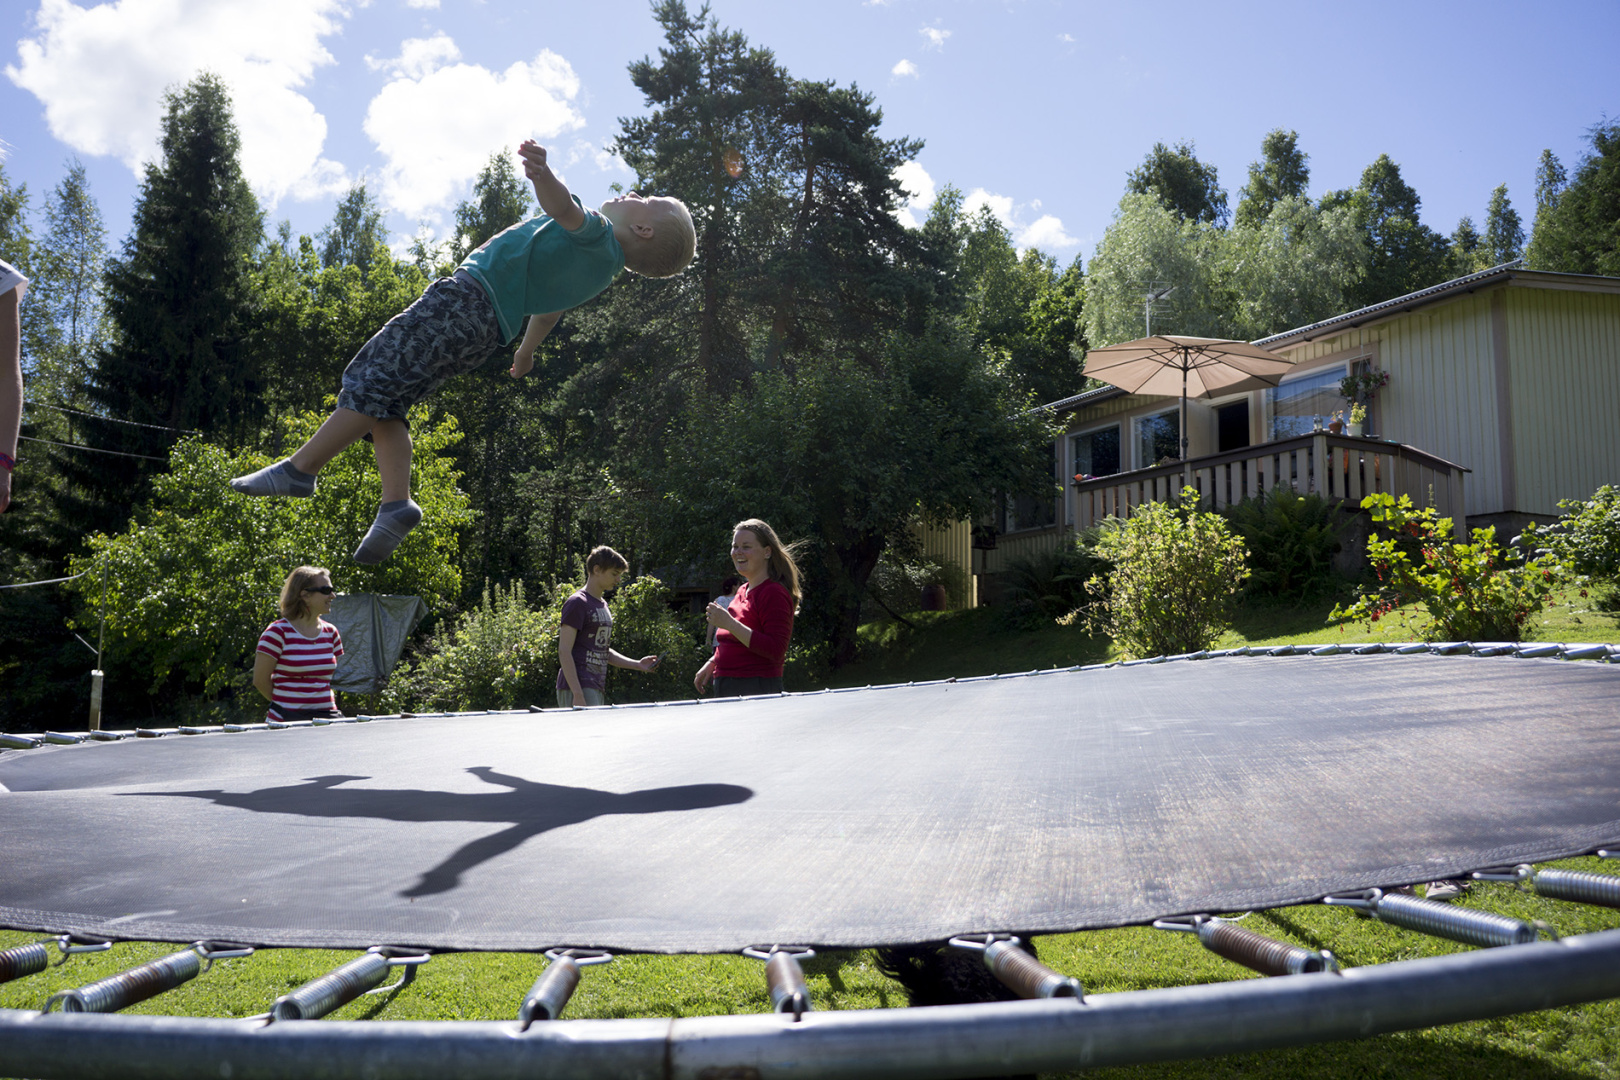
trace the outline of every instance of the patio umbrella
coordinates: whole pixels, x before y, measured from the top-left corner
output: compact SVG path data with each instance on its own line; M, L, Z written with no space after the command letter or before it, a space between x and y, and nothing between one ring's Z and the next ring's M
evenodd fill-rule
M1169 396L1180 394L1180 447L1184 470L1183 485L1187 485L1187 449L1186 404L1188 397L1206 397L1276 385L1294 363L1245 341L1166 335L1159 335L1090 350L1085 357L1084 374L1132 393Z

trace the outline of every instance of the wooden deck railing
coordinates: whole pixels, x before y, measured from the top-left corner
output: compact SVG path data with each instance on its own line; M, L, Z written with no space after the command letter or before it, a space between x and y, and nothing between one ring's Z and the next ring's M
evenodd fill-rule
M1416 507L1433 504L1440 515L1453 518L1457 536L1465 539L1463 491L1465 468L1404 444L1321 432L1171 464L1072 483L1070 519L1078 530L1109 516L1127 517L1133 507L1149 502L1165 502L1181 490L1185 470L1206 506L1220 508L1286 485L1302 494L1314 493L1356 509L1365 495L1381 492L1409 496Z

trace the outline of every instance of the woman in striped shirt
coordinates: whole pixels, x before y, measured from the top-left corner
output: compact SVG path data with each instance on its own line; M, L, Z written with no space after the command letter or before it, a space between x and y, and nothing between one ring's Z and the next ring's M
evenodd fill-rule
M328 570L304 565L290 572L280 593L281 616L267 627L258 641L252 684L271 703L265 719L272 723L339 716L330 682L343 647L338 630L322 617L330 612L334 591Z

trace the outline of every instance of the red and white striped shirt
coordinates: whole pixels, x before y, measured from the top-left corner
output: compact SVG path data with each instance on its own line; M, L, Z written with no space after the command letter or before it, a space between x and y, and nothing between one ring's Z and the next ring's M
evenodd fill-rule
M266 719L285 720L282 710L320 711L336 709L330 683L339 656L343 655L342 641L337 629L324 619L319 620L319 629L315 639L307 638L285 618L280 618L268 626L259 639L257 651L277 659L277 664L272 673L272 698Z

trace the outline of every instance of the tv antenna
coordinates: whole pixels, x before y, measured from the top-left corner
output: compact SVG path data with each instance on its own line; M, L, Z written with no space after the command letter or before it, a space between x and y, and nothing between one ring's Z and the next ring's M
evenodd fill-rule
M1151 315L1154 304L1163 300L1170 296L1175 290L1175 286L1154 282L1148 284L1144 302L1145 324L1145 336L1151 337Z

